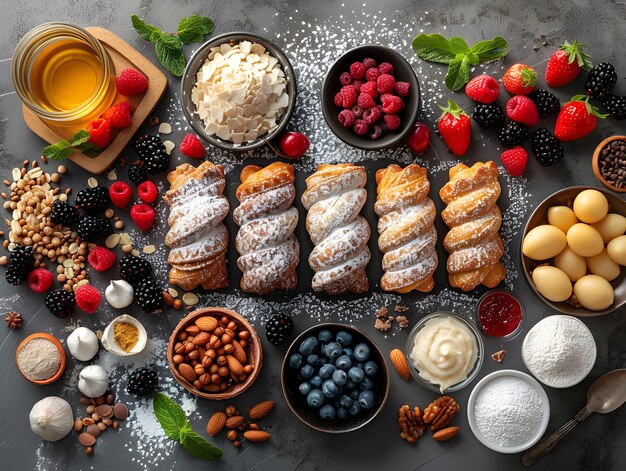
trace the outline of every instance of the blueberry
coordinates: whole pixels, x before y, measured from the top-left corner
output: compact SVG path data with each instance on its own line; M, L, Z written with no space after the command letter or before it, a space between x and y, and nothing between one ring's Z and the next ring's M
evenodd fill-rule
M311 384L308 382L304 382L299 385L299 390L302 395L308 395L312 388Z
M319 332L317 337L320 342L322 343L326 343L331 342L333 337L331 332L328 330L323 330Z
M327 380L323 382L322 387L322 391L325 396L329 398L334 398L338 396L340 394L341 390L340 386L339 386L332 380Z
M358 401L362 408L368 410L374 407L375 405L375 397L373 392L369 390L365 391L363 391L359 394Z
M378 366L375 362L370 360L365 363L363 367L363 370L367 376L372 376L376 374L378 370Z
M335 364L336 367L342 370L347 370L352 366L352 362L349 357L345 355L341 355L336 359Z
M334 360L338 358L341 354L342 352L342 348L340 344L336 342L330 342L330 343L326 345L325 352L326 355L329 359Z
M299 351L302 355L309 355L315 351L315 350L319 345L319 343L316 337L308 337L300 344Z
M307 356L307 364L311 365L311 366L315 367L320 365L320 359L318 355L315 354L311 354Z
M320 417L324 420L332 420L336 417L336 413L335 409L332 405L328 404L327 404L320 408L319 413Z
M353 416L359 415L362 409L362 408L358 401L355 401L352 405L348 410L349 414Z
M323 381L321 377L318 375L314 375L309 381L309 382L313 387L318 388L322 385Z
M332 377L332 375L336 369L335 365L329 364L324 364L319 370L318 374L323 380L328 379Z
M348 416L348 411L347 409L343 407L339 407L338 409L337 407L337 418L341 420L345 420Z
M318 389L312 389L307 396L307 403L309 407L315 408L319 408L323 405L324 401L324 394Z
M350 398L354 401L356 401L358 398L359 391L355 389L353 390L352 390L350 394Z
M373 381L370 377L366 376L360 384L359 386L361 391L365 391L373 389L374 385Z
M336 385L341 386L345 385L348 379L346 372L342 370L336 370L332 375L332 380Z
M347 390L352 390L356 389L357 385L357 384L352 381L348 379L348 380L345 386Z
M364 343L358 343L354 348L354 354L355 358L359 361L367 361L370 355L370 348Z
M353 402L354 402L352 398L346 395L342 395L339 400L339 403L341 407L346 407L344 408L348 409L352 406Z
M303 360L303 356L298 353L293 353L289 358L289 366L293 369L298 369L302 366Z
M350 380L351 381L355 383L360 383L362 382L364 378L364 374L363 370L357 367L353 367L348 370L348 376Z
M336 342L345 347L349 345L352 341L352 336L347 332L343 331L339 331L336 335Z
M347 356L352 360L354 360L354 354L353 349L346 347L344 347L343 350L343 354Z
M302 367L299 372L298 377L303 380L307 380L311 378L314 374L315 370L312 366L307 364Z

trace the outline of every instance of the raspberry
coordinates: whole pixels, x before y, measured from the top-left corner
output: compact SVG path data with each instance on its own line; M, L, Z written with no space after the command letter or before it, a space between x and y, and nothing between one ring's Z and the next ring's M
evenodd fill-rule
M392 75L394 71L393 67L390 63L386 62L381 62L383 63L379 64L378 68L381 74L387 74Z
M465 92L469 98L477 102L487 104L494 102L498 97L500 92L500 88L497 80L491 76L483 74L474 78L468 82L465 88Z
M125 208L128 204L132 196L132 191L130 187L127 183L120 181L116 181L110 186L109 191L109 195L111 200L114 205L120 208Z
M111 137L110 135L111 131L111 127L109 122L102 118L97 118L90 122L86 129L90 135L89 142L101 148L107 147L110 142Z
M120 95L127 96L135 95L143 93L148 89L148 81L144 75L132 68L123 69L120 74L116 79L116 84L117 90Z
M526 167L528 160L528 154L526 150L520 146L517 146L513 148L505 151L501 154L501 160L509 175L516 177L522 175Z
M395 80L392 75L386 74L381 74L377 79L376 84L377 82L377 88L380 93L385 93L393 91L395 86Z
M42 293L48 291L51 287L53 283L54 279L53 274L49 271L43 268L37 268L30 272L27 279L27 282L31 290L38 293Z
M375 98L378 96L378 92L376 82L372 81L369 81L365 83L360 87L360 93L364 93L369 95L373 98Z
M363 64L366 70L367 70L373 67L376 67L377 63L376 62L373 58L366 58L363 60Z
M352 110L353 112L357 118L361 118L362 115L364 110L360 107L357 105L352 108Z
M401 120L399 116L395 114L386 114L382 117L386 125L388 130L393 130L397 129L400 125L401 124Z
M410 94L409 93L410 84L407 82L397 81L394 87L394 91L398 96L402 97L406 97Z
M380 74L380 70L376 67L372 67L372 68L367 69L365 75L365 80L368 81L376 81Z
M370 126L377 122L381 117L382 115L381 111L377 107L373 107L364 111L363 114L362 118L365 123Z
M343 108L352 108L356 104L357 100L357 93L353 85L348 85L341 88L340 92L343 98Z
M364 135L368 132L368 127L364 120L360 119L357 119L354 124L353 129L356 135Z
M383 133L383 128L379 125L375 125L371 128L372 130L368 135L369 138L375 140L381 137Z
M131 112L132 108L130 102L124 101L111 106L102 114L102 118L107 120L111 127L121 129L127 128L132 122Z
M155 218L155 212L151 205L141 203L139 204L135 204L131 209L130 213L131 217L137 226L140 230L145 231L149 230L152 226L154 222Z
M90 250L88 257L88 262L93 269L99 272L105 271L114 265L116 260L116 256L114 252L104 247L97 246Z
M153 203L156 199L158 195L158 191L156 186L152 181L147 180L138 185L137 189L138 195L142 202L147 203Z
M334 97L334 104L339 107L343 107L343 97L340 91Z
M529 97L522 95L518 95L510 98L506 105L506 114L511 120L519 122L527 126L533 126L537 124L539 119L538 111L534 102Z
M353 82L353 78L350 74L349 72L344 72L340 75L339 80L340 82L343 86L351 84Z
M397 113L403 109L404 104L401 98L397 96L393 95L389 95L381 98L382 102L382 111L387 114L393 114Z
M205 149L200 140L193 134L187 133L181 142L180 146L180 150L185 156L193 158L203 158L205 154Z
M360 89L364 82L361 80L354 80L352 83L352 85L355 89L356 92L359 93Z
M343 126L347 128L352 127L355 122L357 117L353 111L348 109L344 109L339 113L338 118L340 122Z
M363 78L365 74L365 70L366 70L362 62L356 62L350 65L350 72L351 76L355 79L361 79Z
M99 306L101 299L101 295L99 291L94 287L88 284L86 284L78 287L75 292L76 303L80 309L90 314L93 314Z
M359 99L358 101L359 107L364 109L365 110L372 107L376 106L376 104L371 96L366 93L363 93L359 94ZM362 88L368 84L364 84Z

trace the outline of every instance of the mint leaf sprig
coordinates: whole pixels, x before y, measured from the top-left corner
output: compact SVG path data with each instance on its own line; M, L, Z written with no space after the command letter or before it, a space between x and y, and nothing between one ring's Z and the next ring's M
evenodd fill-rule
M413 40L412 45L414 51L422 60L449 65L445 80L446 86L453 91L458 91L469 81L471 66L494 61L505 56L508 51L508 44L506 40L500 37L482 41L476 43L470 48L463 38L455 36L448 39L439 34L421 34Z
M78 150L89 155L96 155L100 150L100 148L94 144L88 141L90 137L90 133L85 130L80 130L71 137L70 141L63 139L52 145L45 147L42 154L48 159L57 160L64 160L71 156L74 150Z
M176 76L182 76L185 66L186 61L182 47L182 44L187 44L195 42L201 42L205 36L213 31L215 26L213 21L209 18L195 14L187 18L180 19L176 33L166 33L156 26L148 24L134 13L131 17L131 21L134 28L143 39L155 44L155 54L163 66Z

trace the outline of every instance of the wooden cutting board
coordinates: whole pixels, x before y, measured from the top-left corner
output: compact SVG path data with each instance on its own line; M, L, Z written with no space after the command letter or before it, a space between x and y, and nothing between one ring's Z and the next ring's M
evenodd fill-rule
M89 27L84 28L101 42L110 56L114 65L116 76L125 68L131 67L141 71L149 80L149 87L145 94L123 98L130 101L133 107L132 122L128 128L121 130L114 130L115 134L110 144L96 157L89 157L78 151L74 151L69 159L92 174L101 174L111 167L137 130L154 109L163 95L167 87L167 78L158 68L131 46L110 31L99 27ZM52 126L44 122L23 104L22 110L25 121L28 127L39 136L49 143L54 143L68 136L61 136L59 131ZM116 96L115 101L119 101L120 96ZM70 134L79 130L75 129Z

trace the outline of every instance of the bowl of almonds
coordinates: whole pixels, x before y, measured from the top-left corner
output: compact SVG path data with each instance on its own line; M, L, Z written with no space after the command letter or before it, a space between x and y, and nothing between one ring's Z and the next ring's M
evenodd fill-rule
M262 348L257 333L248 321L234 311L217 307L210 307L194 311L180 321L170 337L167 354L171 371L174 377L183 387L196 396L213 400L229 399L240 394L250 387L257 377L262 365Z

